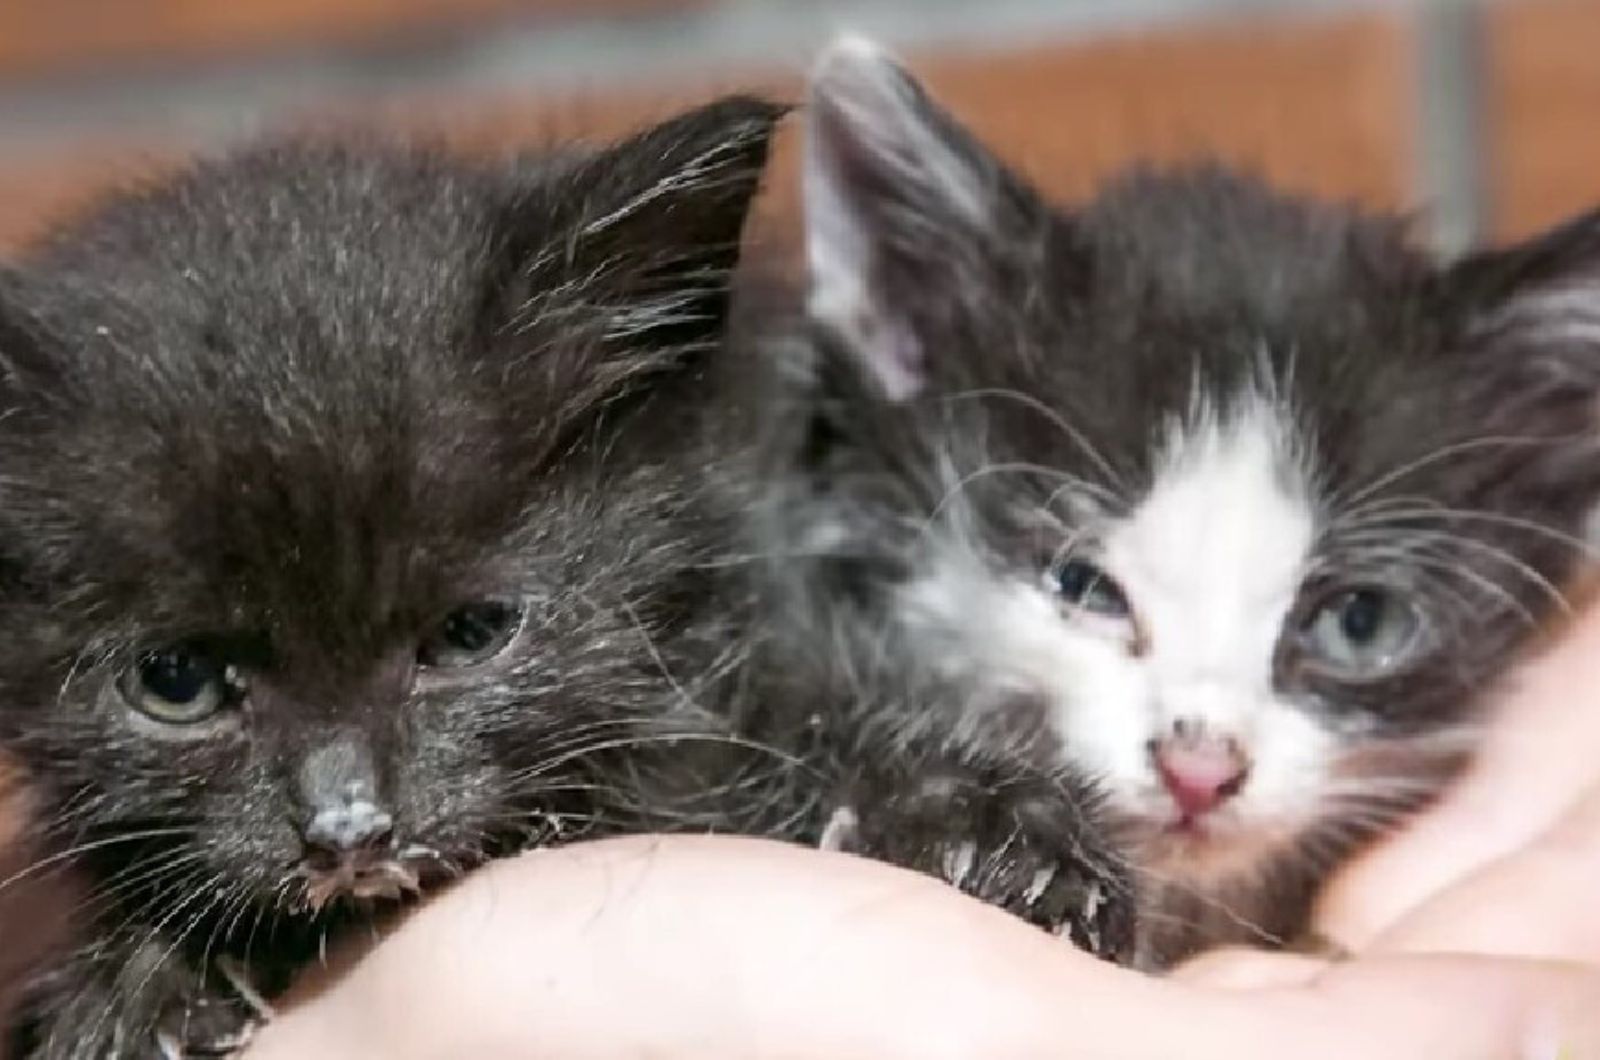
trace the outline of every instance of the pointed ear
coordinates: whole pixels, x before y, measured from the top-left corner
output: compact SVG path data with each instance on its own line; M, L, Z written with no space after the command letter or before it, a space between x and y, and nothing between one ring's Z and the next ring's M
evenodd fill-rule
M731 277L739 258L741 234L764 171L777 123L786 107L752 97L733 96L708 104L655 127L592 159L577 176L591 188L573 238L572 251L576 267L609 274L611 290L633 304L618 328L645 342L694 342L722 329Z
M852 348L892 401L915 395L926 380L925 339L979 287L992 285L993 253L1041 209L1032 192L927 96L918 83L880 49L861 38L845 38L828 48L810 78L803 170L806 248L810 283L809 309L814 320Z
M536 172L528 187L515 193L497 222L499 268L490 277L491 328L502 335L555 334L570 348L556 358L583 377L570 384L598 398L639 374L672 369L718 341L726 321L732 276L739 259L741 234L764 171L773 134L787 107L748 96L730 96L687 112L613 146L572 161L559 160Z
M1525 319L1530 312L1545 315L1556 307L1550 297L1578 296L1576 302L1564 306L1567 310L1580 309L1600 291L1600 208L1581 215L1520 243L1469 255L1446 270L1447 283L1453 295L1481 311L1499 309L1515 309ZM1592 307L1586 315L1600 321L1600 315Z
M1472 339L1517 347L1537 372L1551 372L1587 387L1600 386L1600 210L1592 211L1518 244L1470 255L1444 271L1444 288L1455 319Z
M1441 272L1445 312L1470 363L1460 371L1485 393L1486 434L1546 438L1551 444L1526 448L1528 463L1508 473L1528 495L1529 512L1537 499L1560 504L1600 501L1600 210L1593 211L1520 243L1471 255Z

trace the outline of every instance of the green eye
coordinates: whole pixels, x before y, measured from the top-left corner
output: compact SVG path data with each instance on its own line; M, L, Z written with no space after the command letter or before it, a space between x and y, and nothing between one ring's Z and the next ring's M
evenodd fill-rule
M1312 614L1304 631L1303 644L1319 666L1337 676L1362 679L1382 676L1403 666L1414 656L1422 641L1423 621L1415 606L1388 589L1376 587L1359 587L1342 590L1329 598Z
M144 653L124 674L121 683L122 694L130 706L154 720L173 725L193 724L212 716L229 701L230 691L226 668L212 656L192 645L179 644Z
M417 658L422 665L435 668L460 668L481 663L499 654L515 636L522 624L524 610L518 604L505 600L484 600L463 605L450 612L420 646Z

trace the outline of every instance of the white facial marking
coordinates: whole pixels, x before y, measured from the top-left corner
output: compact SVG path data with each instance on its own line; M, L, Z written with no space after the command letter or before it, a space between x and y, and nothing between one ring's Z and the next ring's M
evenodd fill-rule
M1130 600L1144 651L1137 657L1124 654L1116 663L1139 671L1140 698L1115 704L1086 690L1063 703L1058 720L1072 756L1103 772L1115 805L1142 815L1171 818L1173 810L1148 757L1148 743L1172 733L1175 726L1238 742L1250 769L1239 793L1213 812L1219 826L1242 829L1298 818L1314 803L1326 756L1326 734L1305 712L1278 699L1273 686L1273 657L1283 626L1304 577L1316 529L1309 483L1295 461L1296 444L1284 412L1259 399L1244 405L1226 419L1203 414L1170 429L1149 496L1125 519L1106 529L1097 560Z

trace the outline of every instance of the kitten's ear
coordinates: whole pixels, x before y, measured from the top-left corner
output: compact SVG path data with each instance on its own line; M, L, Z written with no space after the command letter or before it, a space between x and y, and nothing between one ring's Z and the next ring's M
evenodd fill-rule
M1560 444L1531 448L1538 462L1508 473L1523 488L1544 497L1571 500L1581 494L1600 500L1600 210L1595 210L1521 243L1472 255L1443 271L1443 289L1450 316L1473 363L1462 369L1463 375L1486 390L1494 422L1484 424L1489 434L1548 437Z
M575 232L572 250L577 267L608 271L612 294L631 300L630 329L637 339L675 342L692 341L722 330L731 276L739 258L741 234L766 165L775 128L787 107L750 96L732 96L710 103L657 126L592 159L578 179L591 182L583 219Z
M946 112L933 103L919 84L876 45L853 36L833 44L818 61L810 80L803 167L803 192L811 316L853 348L893 401L913 396L926 380L925 346L943 318L958 309L978 289L993 286L992 257L999 243L1026 226L1038 200Z
M1445 270L1444 287L1456 317L1474 339L1520 350L1517 360L1531 359L1535 371L1555 374L1592 389L1600 386L1600 210L1594 210L1520 243L1471 255Z
M1550 300L1551 295L1577 297L1566 309L1582 309L1585 301L1591 304L1590 321L1600 321L1600 313L1592 310L1594 296L1600 293L1600 208L1588 212L1522 242L1470 255L1448 268L1446 281L1454 296L1480 309L1513 308L1523 317L1557 308Z
M741 234L765 168L770 144L786 106L747 96L730 96L687 112L573 164L553 180L547 174L510 204L501 221L503 271L492 281L497 329L519 335L545 328L560 331L575 344L586 329L596 340L587 349L601 354L593 386L679 365L692 353L718 340L725 323L733 271L739 260Z

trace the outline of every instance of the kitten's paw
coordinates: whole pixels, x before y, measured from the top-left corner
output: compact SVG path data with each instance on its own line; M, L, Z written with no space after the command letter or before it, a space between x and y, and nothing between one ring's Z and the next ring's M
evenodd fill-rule
M192 999L182 1006L175 1006L163 1020L155 1033L162 1060L216 1060L238 1055L249 1043L261 1023L248 1007L229 999L204 997Z
M859 818L850 806L840 806L835 809L827 822L817 843L818 849L825 851L835 851L852 852L859 843Z
M875 791L862 784L830 818L819 845L881 859L942 878L969 894L1000 907L1099 956L1120 960L1130 951L1134 934L1133 891L1118 861L1099 840L1088 802L1046 780L1027 785L975 776L942 775Z
M156 1033L159 1055L165 1060L210 1060L235 1056L244 1050L261 1024L273 1015L271 1007L254 988L246 972L228 957L222 957L213 967L231 989L198 988L171 1003L164 1012Z
M1073 945L1106 959L1120 960L1130 953L1134 935L1133 901L1126 881L1105 862L1092 857L1082 849L1067 854L1039 845L1038 841L1021 834L983 858L974 855L968 881L958 883L963 889L1036 925L1068 939Z

